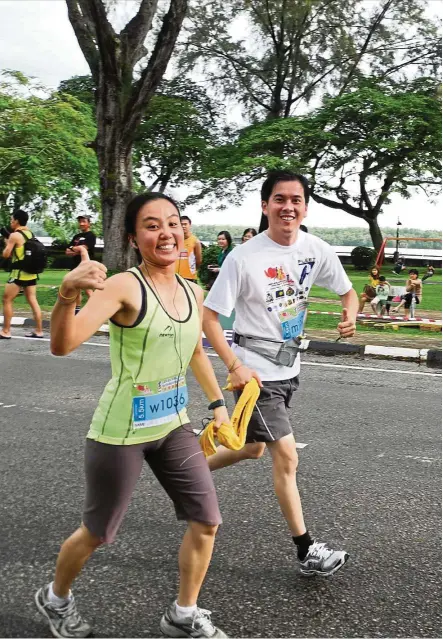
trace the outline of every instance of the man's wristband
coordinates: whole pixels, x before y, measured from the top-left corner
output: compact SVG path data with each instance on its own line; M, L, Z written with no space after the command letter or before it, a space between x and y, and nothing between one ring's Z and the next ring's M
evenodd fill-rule
M219 407L226 406L225 400L223 399L219 399L212 402L208 405L208 410L213 410Z

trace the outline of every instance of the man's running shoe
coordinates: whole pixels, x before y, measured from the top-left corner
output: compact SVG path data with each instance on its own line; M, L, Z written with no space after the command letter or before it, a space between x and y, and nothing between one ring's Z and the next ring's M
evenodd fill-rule
M306 557L301 561L299 561L300 567L300 573L304 576L311 576L318 575L327 577L332 575L340 569L347 561L349 557L348 553L344 551L338 551L328 548L325 543L314 541L309 547Z
M88 637L92 634L92 629L90 625L82 619L76 608L74 597L72 595L68 602L61 606L56 606L49 601L48 592L49 594L49 585L38 590L35 596L35 602L38 609L46 618L49 624L52 633L54 637L67 638L83 638Z
M163 616L160 622L160 628L163 636L175 638L185 637L194 638L227 638L227 635L218 628L214 626L211 620L211 612L198 607L191 616L183 619L178 619L175 610L175 605L173 602L169 607Z

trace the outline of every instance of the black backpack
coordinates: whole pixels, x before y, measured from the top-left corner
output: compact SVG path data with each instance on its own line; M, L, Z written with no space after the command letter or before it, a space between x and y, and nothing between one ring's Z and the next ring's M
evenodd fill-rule
M22 260L13 263L13 269L18 269L27 273L34 274L41 274L47 265L47 252L45 247L33 234L31 238L28 238L23 231L17 231L25 238L24 249L24 257Z

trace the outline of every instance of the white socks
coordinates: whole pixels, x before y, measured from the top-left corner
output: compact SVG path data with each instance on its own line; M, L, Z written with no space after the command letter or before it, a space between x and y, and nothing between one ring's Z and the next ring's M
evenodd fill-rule
M53 582L51 582L49 586L48 594L48 598L49 600L54 606L59 607L64 605L72 598L72 594L70 590L68 597L65 598L61 598L56 595L55 594L53 590Z
M190 617L197 608L197 605L195 604L192 606L187 607L183 607L178 605L177 601L175 601L175 609L174 611L176 615L179 620L184 619Z

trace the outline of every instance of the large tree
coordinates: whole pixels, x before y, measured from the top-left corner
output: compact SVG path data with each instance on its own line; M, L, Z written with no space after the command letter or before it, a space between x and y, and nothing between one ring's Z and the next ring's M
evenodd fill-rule
M326 98L323 105L310 115L267 121L244 129L233 144L216 149L208 166L208 177L212 176L211 188L226 195L229 183L234 182L238 193L271 169L285 168L308 174L311 182L311 196L315 201L332 209L340 209L367 222L374 247L379 248L383 240L377 219L395 192L407 198L413 190L422 189L429 197L441 191L441 101L438 94L438 85L433 78L422 78L400 86L385 85L379 82L362 81L359 89L336 98Z
M53 93L18 72L3 72L0 84L0 207L1 223L5 222L13 210L22 207L39 213L48 208L58 215L71 215L79 199L93 196L98 190L97 162L94 152L86 146L95 135L95 126L91 110L88 106L71 96Z
M339 98L356 89L365 75L393 85L422 75L438 78L441 65L440 21L430 15L429 4L423 0L380 0L369 3L365 0L273 0L203 0L192 7L188 41L181 57L182 69L200 70L210 86L228 98L242 104L243 117L250 123L287 119L312 107L324 93ZM273 141L274 163L280 159L283 150L277 139ZM239 184L225 185L225 192L232 186L237 196ZM205 196L213 185L200 193ZM249 178L255 177L252 169Z
M167 12L161 18L157 0L140 0L137 13L118 34L115 30L107 14L104 0L66 0L69 18L82 51L90 68L96 90L97 137L94 144L99 166L100 188L105 247L104 260L109 268L123 270L130 264L130 256L124 234L124 210L132 191L132 152L134 140L145 110L162 79L173 51L187 8L187 0L170 0ZM149 56L144 45L148 34L152 35L154 42ZM158 32L154 34L153 27L155 20L161 22Z
M380 0L369 3L365 0L226 0L199 0L191 4L189 34L181 59L183 69L200 69L209 86L215 88L217 92L242 103L244 116L248 121L288 117L326 90L335 95L340 95L356 84L361 76L368 73L381 78L398 80L403 73L432 75L439 68L441 55L441 41L436 20L429 18L429 4L423 0Z

